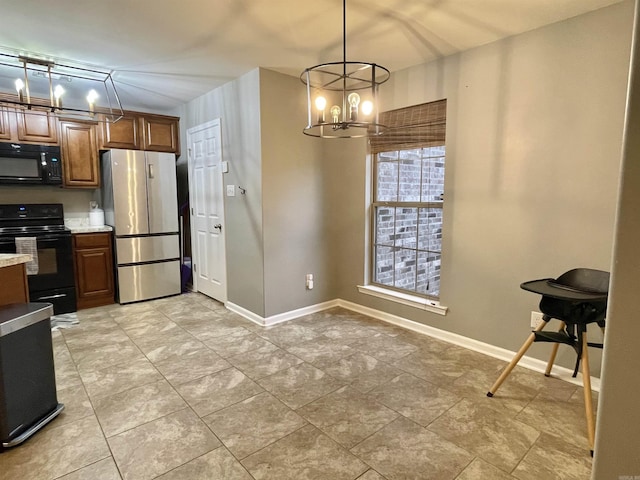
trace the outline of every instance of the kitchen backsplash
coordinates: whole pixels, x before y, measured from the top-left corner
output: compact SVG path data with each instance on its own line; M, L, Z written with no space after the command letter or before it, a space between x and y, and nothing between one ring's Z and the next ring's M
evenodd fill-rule
M101 194L99 189L93 190L80 190L64 189L59 187L39 186L26 187L16 186L6 186L0 186L0 203L4 204L21 203L62 203L64 211L65 221L70 220L74 222L88 223L90 203L93 199L101 205Z

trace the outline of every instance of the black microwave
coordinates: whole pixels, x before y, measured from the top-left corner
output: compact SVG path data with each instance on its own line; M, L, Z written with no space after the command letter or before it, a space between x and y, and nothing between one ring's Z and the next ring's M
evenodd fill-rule
M0 142L0 184L41 185L62 185L61 153L59 146L49 145L20 144L8 142Z

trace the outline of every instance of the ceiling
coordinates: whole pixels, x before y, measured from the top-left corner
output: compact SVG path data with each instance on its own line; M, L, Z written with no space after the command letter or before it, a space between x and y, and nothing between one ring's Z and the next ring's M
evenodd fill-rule
M67 63L91 65L111 70L125 109L162 112L170 110L259 66L298 76L304 68L328 61L342 61L342 2L337 0L106 0L3 0L0 52L42 56ZM617 3L622 0L347 0L347 60L379 63L392 71L422 63Z

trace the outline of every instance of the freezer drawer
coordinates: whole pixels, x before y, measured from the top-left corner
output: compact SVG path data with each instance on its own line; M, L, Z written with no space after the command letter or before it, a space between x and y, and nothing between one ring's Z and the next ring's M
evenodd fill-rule
M118 265L165 260L172 259L176 259L180 257L179 242L179 234L171 235L139 237L116 238L116 256Z
M148 264L118 267L117 271L118 275L119 299L119 303L126 303L162 297L181 293L180 274L180 264L179 260Z

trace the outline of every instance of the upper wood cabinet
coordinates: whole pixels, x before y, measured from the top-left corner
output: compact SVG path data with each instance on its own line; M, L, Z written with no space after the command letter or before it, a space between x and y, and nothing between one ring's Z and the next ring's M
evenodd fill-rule
M105 121L100 122L101 128L101 148L106 149L112 148L125 149L141 149L141 145L139 135L138 118L134 116L126 116L114 123Z
M33 108L29 110L23 109L18 109L15 111L17 127L17 141L44 144L58 144L56 116L47 109Z
M143 136L143 149L146 150L177 153L179 153L179 131L178 120L174 118L154 116L142 116L141 120Z
M33 107L29 109L18 108L7 105L0 105L0 142L6 142L60 145L68 150L63 152L63 156L80 154L69 145L90 145L95 148L95 158L99 155L98 151L114 148L166 152L180 154L179 117L129 111L125 111L125 116L116 122L108 122L105 114L97 114L96 121L80 119L74 122L69 118L59 117L46 107ZM70 183L64 186L92 186L98 177L85 171L80 175L71 174ZM80 136L84 136L84 141L80 141Z
M6 107L0 106L0 140L6 140L10 141L12 138L12 133L11 129L10 116L9 118L10 112ZM13 114L13 112L10 113Z
M100 175L96 129L96 124L92 122L64 120L60 120L61 146L64 186L72 188L98 188L100 184Z
M18 143L47 144L58 144L58 126L56 117L47 107L33 107L30 109L5 105L0 105L0 141L8 141ZM2 94L0 94L0 101L2 101Z
M126 112L125 116L116 122L108 122L101 118L100 126L100 149L116 148L167 152L179 155L179 119L175 117L133 112Z

